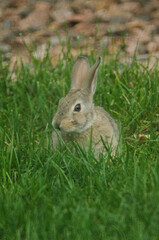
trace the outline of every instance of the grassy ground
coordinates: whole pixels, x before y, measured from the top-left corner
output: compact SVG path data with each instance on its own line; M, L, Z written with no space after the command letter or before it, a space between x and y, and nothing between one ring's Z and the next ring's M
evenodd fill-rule
M159 140L158 136L159 92L159 74L157 66L152 70L139 65L135 60L131 66L119 65L117 58L113 58L107 63L102 65L99 70L97 91L95 97L95 103L102 106L119 122L122 137L120 141L121 155L110 161L109 156L106 162L103 156L97 162L90 151L88 155L78 148L75 155L68 149L52 152L51 147L52 117L56 110L58 101L68 90L70 85L70 75L73 59L69 53L59 63L57 67L53 68L47 56L42 62L33 59L32 66L22 64L19 70L15 68L14 77L9 70L9 66L4 65L3 61L0 62L0 240L34 240L71 239L75 240L102 239L115 240L120 239L133 240L159 240ZM91 64L96 60L91 52L89 58Z

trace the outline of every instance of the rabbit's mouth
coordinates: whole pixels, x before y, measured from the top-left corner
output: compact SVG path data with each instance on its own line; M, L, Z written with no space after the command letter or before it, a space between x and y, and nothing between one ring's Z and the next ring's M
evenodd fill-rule
M85 125L86 121L86 120L83 119L83 121L78 121L71 119L63 119L60 124L59 127L62 132L71 133L78 132L82 132L83 129Z
M86 119L81 122L73 121L75 120L69 121L62 121L59 128L60 128L60 131L66 133L80 133L84 132L92 126L94 121L87 121Z
M58 130L65 133L81 133L85 131L90 128L93 124L95 120L96 116L96 114L92 111L85 115L80 113L77 113L73 115L73 116L60 119L59 117L55 115L52 122L53 126Z

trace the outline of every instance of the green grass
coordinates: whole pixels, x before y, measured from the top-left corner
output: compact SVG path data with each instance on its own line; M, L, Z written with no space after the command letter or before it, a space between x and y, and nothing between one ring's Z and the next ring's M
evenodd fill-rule
M103 63L99 70L97 91L95 97L95 103L104 107L119 123L122 137L120 141L121 155L112 160L101 157L98 162L90 151L88 155L80 149L76 148L76 153L72 153L68 148L55 152L51 150L52 115L56 112L58 100L69 91L71 67L74 61L69 52L59 62L56 68L52 67L48 56L42 61L32 59L32 66L21 64L20 68L15 67L14 75L9 70L9 63L7 66L1 59L0 66L0 240L45 240L62 239L85 240L92 239L115 240L119 239L132 240L159 240L159 139L158 135L159 127L159 73L157 65L152 70L140 65L134 60L131 66L119 65L119 58L112 58L109 63ZM95 58L91 52L89 59L92 64Z

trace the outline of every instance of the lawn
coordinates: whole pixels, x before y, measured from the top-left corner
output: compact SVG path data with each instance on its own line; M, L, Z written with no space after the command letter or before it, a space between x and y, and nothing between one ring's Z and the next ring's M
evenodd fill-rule
M0 63L0 240L52 240L56 239L71 240L123 240L159 240L159 108L159 72L157 64L152 70L140 64L134 59L131 65L120 64L118 56L110 58L109 62L103 61L99 69L97 90L95 96L95 104L103 107L119 122L120 132L120 144L121 155L114 158L101 156L98 161L90 150L88 154L77 146L75 153L68 147L55 151L51 150L51 133L53 129L51 124L53 115L56 111L59 99L68 92L70 84L70 75L74 59L69 52L59 60L58 65L54 68L51 63L50 59L47 55L43 61L32 58L32 62L15 68L13 73L9 69L9 64L4 63L2 57ZM91 52L88 58L92 65L95 61L95 56Z

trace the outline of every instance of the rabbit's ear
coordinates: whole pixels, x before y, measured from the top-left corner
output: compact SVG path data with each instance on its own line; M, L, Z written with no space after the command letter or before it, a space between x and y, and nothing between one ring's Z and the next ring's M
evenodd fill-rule
M83 83L82 88L86 88L91 90L92 94L94 94L96 89L97 81L97 74L100 63L102 58L100 57L99 57L95 64L91 67L86 75L85 79Z
M88 59L85 57L81 57L83 56L79 57L78 57L73 66L72 72L71 89L81 89L83 81L84 81L85 77L87 74L90 68L89 66Z

